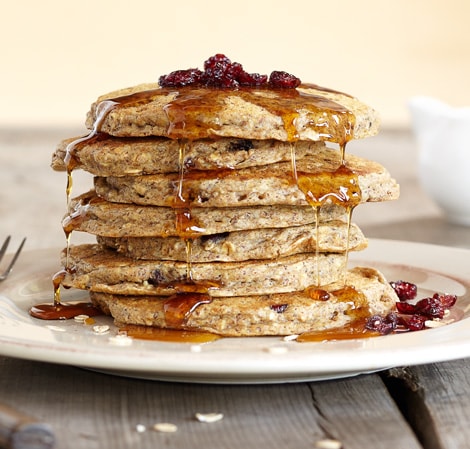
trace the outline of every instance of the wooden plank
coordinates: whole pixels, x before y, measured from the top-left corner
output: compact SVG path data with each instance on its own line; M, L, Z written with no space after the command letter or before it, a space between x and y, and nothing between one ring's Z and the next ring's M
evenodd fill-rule
M414 436L392 401L379 376L373 375L338 381L311 383L268 385L206 385L167 383L116 377L70 367L4 358L0 358L0 396L2 401L51 424L55 430L58 442L57 447L74 449L102 447L148 449L156 447L181 448L202 447L206 449L255 449L267 447L271 449L312 449L318 440L329 438L340 440L347 449L375 449L395 447L419 448ZM197 412L207 413L216 412L223 413L225 418L215 423L200 423L194 418ZM150 428L157 422L169 422L178 425L178 431L171 434L157 433ZM147 430L140 433L135 429L138 424L145 426Z
M470 447L470 427L467 420L470 415L470 402L468 393L470 389L470 358L456 361L405 368L391 370L387 382L398 403L426 449L453 449Z
M0 358L0 392L1 400L50 423L55 428L59 448L86 448L101 447L147 449L158 447L181 448L202 447L206 449L243 449L267 447L274 448L311 449L315 438L323 438L323 432L316 423L318 418L316 411L312 406L308 384L232 386L180 384L121 378L68 367ZM141 424L150 429L156 422L169 422L178 425L178 431L173 434L160 434L150 430L142 433L136 432L136 425ZM220 422L209 424L200 423L194 418L197 412L221 412L225 416Z
M365 375L354 378L311 384L313 401L321 419L320 424L326 435L343 443L343 447L349 449L357 449L372 448L381 449L400 448L413 449L421 447L413 431L404 419L395 403L378 375Z

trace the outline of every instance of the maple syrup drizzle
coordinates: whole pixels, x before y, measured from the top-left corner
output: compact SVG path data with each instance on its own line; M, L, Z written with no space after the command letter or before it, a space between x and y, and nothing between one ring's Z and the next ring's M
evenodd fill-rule
M110 111L116 107L118 103L112 100L106 100L99 103L96 109L96 118L94 122L92 130L86 135L76 139L68 144L66 147L64 161L66 167L67 175L66 195L67 203L67 207L69 206L72 188L73 186L72 172L76 167L78 162L75 157L75 149L82 143L91 141L93 138L97 138L99 135L101 125L108 115Z
M347 208L356 207L361 201L361 192L358 181L358 176L350 169L346 165L342 164L337 169L330 171L325 171L313 174L298 172L298 185L306 197L307 202L314 207L322 207L328 200L337 205Z
M75 154L75 150L81 143L88 142L94 139L100 138L100 127L102 123L106 118L111 110L115 108L117 103L111 100L107 100L99 103L96 110L96 118L92 130L86 135L78 138L69 143L66 147L64 161L66 168L67 175L66 194L66 201L67 211L69 211L73 184L73 171L78 164ZM63 222L63 228L66 239L66 255L65 270L69 270L70 250L70 242L73 229L72 225L73 219L77 219L77 210L70 216L70 220L65 219ZM60 304L60 284L56 286L54 283L54 305ZM84 214L84 209L79 212Z
M366 296L352 286L345 285L341 288L328 293L327 291L313 287L307 288L305 292L313 299L322 301L329 300L333 295L337 301L348 303L350 307L345 313L351 318L349 323L342 327L325 330L304 333L299 336L296 341L301 342L316 342L328 340L340 340L356 338L366 338L381 335L377 332L366 330L365 324L369 314L368 302Z
M177 234L185 242L186 252L186 274L185 279L166 284L166 287L174 289L177 293L164 300L164 309L165 319L168 326L175 329L180 329L184 328L186 321L194 310L201 305L209 303L213 300L209 293L210 289L220 288L221 284L219 282L210 280L196 280L193 278L192 261L192 251L193 239L203 234L204 230L197 225L194 221L191 212L191 208L187 193L185 190L185 182L187 175L184 162L185 160L186 149L190 143L186 138L179 141L179 153L178 157L179 173L177 189L172 206L175 212L175 222Z
M357 319L342 327L318 331L312 332L307 332L302 334L297 337L296 341L300 343L319 342L326 341L343 340L367 338L381 336L378 332L367 330L365 326L367 320L363 319Z
M321 286L320 265L320 210L321 206L316 205L312 205L315 215L315 247L316 263L315 267L316 275L316 286Z
M56 307L60 306L61 302L60 291L61 284L67 274L67 272L65 268L55 273L52 279L53 286L54 290L54 296L53 305Z
M320 209L327 200L343 205L348 210L348 246L350 221L352 210L360 201L360 190L357 184L357 177L344 165L346 143L353 138L354 115L346 108L331 100L294 89L269 90L270 95L265 96L253 89L228 90L183 88L179 90L160 88L139 92L99 103L96 108L93 129L89 134L70 143L67 147L64 161L67 168L67 181L66 194L68 207L73 184L72 172L78 163L73 153L81 143L100 138L100 128L111 110L129 105L136 107L151 102L159 96L173 95L173 99L164 107L168 121L167 136L174 139L181 139L179 157L180 169L177 195L174 204L177 233L186 241L187 267L186 279L173 285L177 293L165 300L164 310L167 324L180 330L196 308L212 301L207 289L219 287L216 281L195 282L192 278L191 257L192 238L205 232L193 221L184 190L185 173L184 168L184 154L188 141L213 136L215 130L220 128L218 111L222 111L227 97L235 95L246 101L264 108L282 119L287 138L291 142L292 176L315 210L316 222L317 257L319 252L319 227ZM313 176L297 172L294 142L299 138L296 122L300 108L317 115L317 120L312 120L305 126L316 132L320 139L340 144L340 163L337 170ZM59 316L69 305L60 304L60 285L69 268L68 264L69 242L74 220L79 220L87 209L82 204L63 222L67 240L67 250L66 267L54 276L54 302L51 306L54 316ZM308 292L312 299L325 300L329 298L328 292L319 288L321 282L318 270L316 286ZM352 287L345 286L342 292L334 292L337 296L358 302L361 297L360 292L352 291ZM30 312L43 319L50 310L34 307ZM327 92L337 92L315 85L302 85ZM331 119L318 117L318 112L327 112ZM304 334L299 341L314 337ZM79 307L92 307L88 302ZM340 330L333 333L339 338ZM210 121L200 121L202 116ZM345 329L349 337L352 333ZM355 319L353 324L361 320ZM354 310L361 308L354 306Z
M63 280L67 273L66 269L62 269L54 275L52 280L54 289L54 301L51 303L38 304L31 307L29 311L30 315L36 318L44 320L57 320L70 319L78 315L88 315L89 317L94 316L101 315L102 313L99 309L95 308L90 302L81 301L62 303L60 297L60 288Z
M346 247L346 249L344 255L343 281L345 281L346 274L349 260L350 244L351 230L352 220L352 216L355 206L351 206L346 209L347 225Z
M29 310L30 315L36 318L44 320L64 320L73 318L78 315L88 315L89 317L93 316L102 315L103 313L92 305L89 301L84 301L82 302L70 302L57 304L51 303L38 304L31 307L30 312Z
M212 300L211 296L207 293L189 292L178 293L169 297L170 298L164 300L163 311L164 311L165 321L167 326L174 329L180 329L184 328L187 321L196 308L204 304L209 304Z
M184 176L184 163L186 151L187 141L183 140L180 140L179 143L178 163L179 173L178 186L176 200L184 204L185 200L183 192Z
M315 213L315 225L316 247L317 267L316 286L322 285L319 269L318 258L320 254L320 210L327 202L331 202L337 205L344 207L347 217L347 246L345 252L345 260L347 263L349 250L349 242L352 211L361 201L361 191L358 182L358 176L344 164L340 163L337 169L313 174L296 171L297 175L297 184L300 189L305 195L307 201L312 207ZM346 263L345 265L344 274L346 271Z
M336 169L313 174L299 172L296 165L295 152L293 145L291 149L291 155L292 175L299 188L304 194L308 203L312 206L315 214L315 233L316 247L315 251L316 257L316 276L315 283L304 291L311 299L324 301L329 300L330 294L322 288L319 259L320 253L320 210L328 202L344 207L347 219L346 248L344 254L343 282L345 282L350 248L350 237L352 212L361 201L361 192L358 181L358 176L346 166L345 159L346 143L353 138L354 118L348 117L348 120L342 122L343 132L340 139L334 140L340 145L339 163ZM340 300L347 298L352 301L364 302L364 298L361 292L357 292L354 288L345 285L342 290L334 292L335 296L339 296ZM350 325L350 329L345 333L351 338L352 329ZM325 339L325 333L320 331L320 335ZM359 308L353 305L353 311ZM363 323L358 327L364 329ZM331 140L329 136L324 140ZM327 129L329 124L325 123ZM338 330L334 335L338 335ZM356 317L355 321L360 318ZM304 336L304 340L308 337Z
M238 97L242 100L267 110L274 115L281 117L289 141L298 140L298 132L296 128L296 120L301 109L315 115L316 120L312 120L303 126L315 132L321 140L342 143L349 141L352 137L354 126L354 115L346 108L333 100L296 89L258 89L252 88L226 89L187 87L179 88L158 88L138 92L104 101L109 101L115 103L113 107L120 108L130 106L138 108L155 100L159 97L166 97L170 99L164 108L168 121L167 126L167 136L174 139L184 139L195 140L213 136L215 131L221 128L220 121L220 114L223 110L229 98ZM299 87L314 87L319 91L332 92L328 89L305 84ZM95 115L98 117L98 106ZM321 114L327 112L326 116Z
M186 323L192 314L200 305L207 304L212 302L212 298L208 291L219 288L224 284L220 282L212 280L195 280L187 276L185 279L177 280L167 283L159 283L158 286L168 289L174 290L176 293L162 300L166 325L170 328L178 330L186 330Z
M190 330L170 329L147 326L135 325L125 325L120 330L124 331L128 336L133 338L147 340L169 342L183 343L202 344L211 342L220 339L221 336L212 333L199 330Z
M172 204L171 205L175 212L175 225L176 231L179 237L185 240L187 247L192 244L192 240L201 235L206 231L201 227L198 224L194 219L191 212L191 207L187 192L185 190L185 182L187 175L184 164L186 148L190 143L184 139L179 142L179 158L178 162L179 170L176 193L171 200ZM187 255L191 255L191 251L187 251Z
M342 142L340 145L340 158L341 164L339 165L345 165L346 146L346 142Z
M290 145L291 165L291 169L292 177L295 183L297 184L298 180L297 168L296 159L296 152L295 143L291 141Z
M306 288L304 292L310 298L317 301L326 301L330 299L330 293L327 291L321 288L319 288L318 283L316 285L312 286Z
M67 273L73 271L70 267L70 241L73 228L73 222L79 219L82 219L86 210L81 204L77 206L73 213L69 213L73 183L73 170L77 167L78 163L75 154L75 149L81 144L96 139L103 138L100 135L100 127L102 123L106 118L110 111L116 107L117 103L111 100L102 101L97 107L96 116L92 130L86 135L76 139L71 142L66 146L64 160L67 174L66 193L66 204L69 215L64 219L62 224L66 240L66 259L64 268L54 274L52 279L53 289L53 303L39 304L32 307L29 312L33 317L46 320L69 319L77 315L84 314L91 316L95 316L103 313L88 302L70 302L66 304L62 303L61 298L61 285Z
M337 300L342 302L347 303L351 306L349 310L346 314L351 316L355 319L362 319L367 317L369 313L368 308L368 302L366 297L363 293L359 291L353 286L346 285L341 288L333 291L332 293L337 299Z
M186 149L188 142L182 139L179 143L179 150L178 161L179 173L176 194L173 199L173 207L175 214L175 225L178 236L184 240L186 251L186 280L193 282L192 267L192 246L194 238L202 234L204 230L196 225L193 219L191 212L191 208L184 191L185 173L185 168L184 164Z
M345 114L346 120L340 120L338 113L332 117L342 129L342 134L336 127L336 133L319 133L325 140L339 143L339 163L337 169L315 174L303 173L298 171L296 162L295 145L291 143L291 167L292 177L312 207L315 213L316 266L316 277L314 285L304 291L313 300L326 301L330 299L330 293L321 288L321 282L319 258L320 254L320 209L329 201L345 208L347 219L347 237L343 275L343 282L345 282L346 273L349 255L350 236L352 212L361 201L361 192L356 174L345 165L346 144L353 138L354 116ZM343 289L331 293L342 301L348 300L352 305L351 310L355 311L354 322L341 330L322 332L302 336L299 341L314 341L317 337L323 339L332 337L341 338L340 334L345 338L350 338L354 334L362 334L364 327L364 318L368 312L368 308L360 306L367 303L363 294L357 291L353 287L344 285ZM296 140L298 136L295 125L295 117L291 114L283 114L283 121L288 137L291 142ZM331 123L319 121L317 126L324 126L328 131ZM344 110L338 112L345 115ZM322 89L318 86L311 87Z

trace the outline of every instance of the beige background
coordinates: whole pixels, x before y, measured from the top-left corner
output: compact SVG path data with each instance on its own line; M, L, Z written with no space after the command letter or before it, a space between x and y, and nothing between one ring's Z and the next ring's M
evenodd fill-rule
M90 102L98 95L112 89L157 79L159 75L180 68L201 67L204 59L217 52L223 52L250 71L268 73L274 69L286 70L308 81L349 92L378 108L386 127L408 126L409 120L406 104L409 97L416 94L436 96L456 106L470 104L470 1L466 0L358 0L352 1L298 0L294 2L283 0L257 1L253 0L223 1L93 0L70 1L58 0L22 0L9 3L7 11L2 11L0 34L2 49L0 77L0 127L32 126L81 126Z

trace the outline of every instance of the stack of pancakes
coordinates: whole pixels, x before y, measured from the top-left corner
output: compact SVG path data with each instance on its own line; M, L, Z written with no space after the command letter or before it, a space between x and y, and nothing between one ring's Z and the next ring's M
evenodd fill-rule
M62 254L66 273L62 286L89 290L92 302L120 323L190 330L202 330L228 336L287 335L340 327L369 315L387 313L395 304L396 296L382 275L372 268L347 269L347 253L365 248L368 243L357 225L351 222L351 211L360 204L398 198L398 186L383 166L343 152L348 140L376 134L378 127L376 112L353 97L313 85L302 85L295 89L219 89L199 87L165 88L148 84L107 94L95 101L87 117L88 136L63 141L54 153L52 167L57 170L83 169L94 175L94 189L69 200L69 209L62 223L67 235L78 230L98 236L96 244L70 245Z

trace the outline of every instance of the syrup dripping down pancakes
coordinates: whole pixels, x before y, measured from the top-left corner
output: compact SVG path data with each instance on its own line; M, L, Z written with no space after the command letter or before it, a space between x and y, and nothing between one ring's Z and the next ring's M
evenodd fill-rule
M95 244L67 245L62 254L61 286L89 290L92 303L123 324L210 332L226 336L281 335L314 332L350 325L374 314L383 314L395 307L396 295L381 273L370 267L348 269L348 253L366 248L367 240L352 218L354 209L367 203L397 199L400 188L382 165L347 153L346 142L377 134L379 123L375 111L352 96L299 81L285 72L273 72L270 78L248 73L222 55L216 55L205 62L204 71L191 69L173 72L153 84L145 84L104 95L93 104L87 116L88 136L61 141L53 156L52 168L68 172L68 210L62 222L68 238L75 230L96 235ZM90 192L73 193L72 174L78 168L95 176Z

